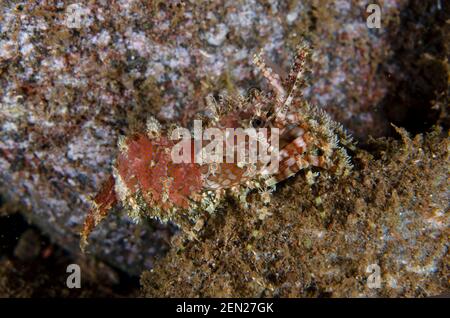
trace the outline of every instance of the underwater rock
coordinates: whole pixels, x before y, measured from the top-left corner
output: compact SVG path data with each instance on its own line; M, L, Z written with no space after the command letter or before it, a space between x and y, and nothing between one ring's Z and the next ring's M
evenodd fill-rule
M0 10L0 183L7 196L23 205L27 218L51 237L54 241L73 253L79 253L79 232L89 207L89 197L95 193L109 173L119 137L142 127L148 115L153 115L163 122L176 122L185 126L197 111L205 108L205 96L229 91L247 92L250 88L265 86L251 64L253 54L263 47L275 68L288 69L299 39L305 37L311 42L316 53L311 88L304 93L312 103L325 108L337 121L341 122L361 140L367 140L368 135L383 136L390 130L389 122L380 110L380 106L399 81L408 84L408 78L392 57L392 33L403 36L403 42L419 43L426 34L402 33L402 17L411 15L410 0L385 1L383 23L388 27L377 30L367 30L364 17L366 1L345 2L313 1L292 2L272 1L266 5L253 1L199 4L176 1L113 1L97 0L85 5L90 11L80 25L66 23L67 1L18 3L5 0ZM88 253L135 275L152 266L154 257L165 252L173 229L154 223L135 224L128 216L110 215L101 228L94 231ZM434 1L424 1L422 13L426 19L416 19L426 25L434 25L439 34L442 19ZM444 68L441 52L433 50L444 42L438 42L426 47L441 75ZM382 68L388 68L397 82L388 82ZM438 99L425 95L436 101L437 110L443 108ZM433 85L425 87L426 92L435 92ZM415 66L415 61L408 61L402 63Z
M274 193L268 208L271 215L260 221L257 201L248 209L241 209L231 202L218 214L205 221L205 225L194 242L178 236L174 237L171 251L158 262L153 270L144 272L141 279L143 295L147 297L414 297L427 297L448 292L449 256L448 230L450 223L448 208L450 194L448 177L450 140L447 133L438 129L426 136L418 135L412 140L404 130L399 130L403 140L378 140L371 143L371 153L358 149L354 156L355 168L347 178L333 179L324 171L312 187L302 174L288 180ZM378 283L370 278L378 274Z

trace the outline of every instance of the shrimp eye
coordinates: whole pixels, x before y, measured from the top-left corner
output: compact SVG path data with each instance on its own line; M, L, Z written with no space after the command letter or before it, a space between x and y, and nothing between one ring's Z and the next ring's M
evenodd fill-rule
M258 117L256 117L252 119L251 123L252 127L256 128L260 128L264 126L265 122L262 118Z

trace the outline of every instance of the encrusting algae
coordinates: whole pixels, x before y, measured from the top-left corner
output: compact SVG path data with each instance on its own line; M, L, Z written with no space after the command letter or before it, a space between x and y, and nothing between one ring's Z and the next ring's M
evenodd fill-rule
M269 216L262 221L258 214L263 208L255 193L249 195L250 209L244 209L231 202L226 202L219 212L210 218L195 241L185 239L179 235L173 238L171 248L167 255L156 263L154 268L144 272L141 279L143 297L427 297L448 292L450 286L448 281L449 269L448 239L449 231L448 199L449 143L448 133L436 128L432 132L412 138L402 129L398 129L403 140L382 139L369 142L370 152L357 148L351 157L355 167L346 178L330 179L322 172L311 186L304 181L307 173L301 172L283 183L274 194L265 212ZM368 284L372 271L368 271L369 266L378 266L380 270L380 287L374 288Z

